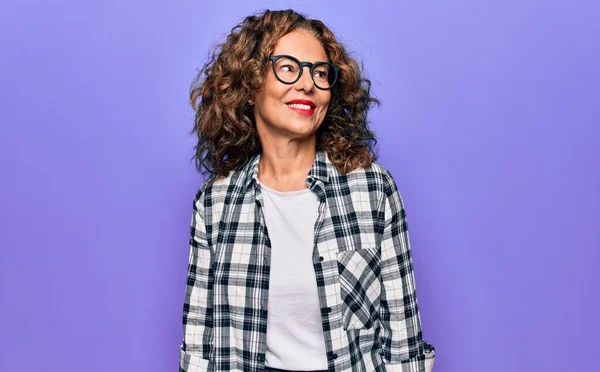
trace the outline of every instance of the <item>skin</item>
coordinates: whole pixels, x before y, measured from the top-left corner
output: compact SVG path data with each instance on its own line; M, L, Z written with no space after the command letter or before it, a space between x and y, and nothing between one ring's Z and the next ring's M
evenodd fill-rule
M306 178L314 162L316 151L316 131L323 122L331 97L331 91L316 89L310 75L309 68L305 67L300 80L290 86L277 80L269 63L267 68L264 88L254 96L254 111L258 134L263 150L259 166L259 180L266 186L279 191L294 191L306 188ZM273 55L292 55L300 60L309 62L328 61L327 55L319 40L307 31L299 30L285 35L276 43ZM299 113L291 109L287 103L295 99L310 100L316 104L314 113L310 115Z

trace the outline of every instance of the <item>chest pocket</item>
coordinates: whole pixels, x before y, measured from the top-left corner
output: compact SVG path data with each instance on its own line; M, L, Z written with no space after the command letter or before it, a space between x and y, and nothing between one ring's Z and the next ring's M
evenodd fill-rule
M342 300L341 305L343 324L344 330L367 329L372 328L374 321L378 319L378 314L380 301L381 287L380 277L381 271L381 252L380 248L365 248L339 252L337 258Z

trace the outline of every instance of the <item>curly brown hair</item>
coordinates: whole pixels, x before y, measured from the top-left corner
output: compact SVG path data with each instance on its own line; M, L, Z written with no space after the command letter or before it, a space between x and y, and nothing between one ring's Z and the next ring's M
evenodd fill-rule
M330 160L340 172L346 173L358 168L367 166L376 160L376 139L368 124L367 115L370 105L379 101L370 95L370 80L365 78L359 65L348 53L329 28L319 20L314 20L292 10L274 11L267 10L247 17L232 29L225 42L217 46L210 59L203 67L191 85L190 100L196 114L192 134L196 133L198 138L194 157L198 171L213 177L225 176L232 170L247 163L261 148L252 107L249 102L263 87L268 60L278 40L283 36L295 30L304 30L312 33L322 44L331 63L339 67L339 80L331 91L331 100L323 122L317 131L317 150L325 150Z

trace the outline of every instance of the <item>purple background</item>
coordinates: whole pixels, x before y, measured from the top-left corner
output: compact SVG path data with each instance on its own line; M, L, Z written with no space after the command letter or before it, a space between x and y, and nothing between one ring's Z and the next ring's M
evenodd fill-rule
M211 45L220 40L240 18L258 9L291 7L325 21L363 62L383 106L372 113L373 124L380 137L381 163L392 171L405 200L409 219L425 338L437 347L436 372L597 371L600 330L599 226L600 200L600 3L596 1L458 1L409 3L328 1L56 1L5 0L0 3L0 231L0 371L173 371L177 370L192 201L201 181L190 162L194 140L188 133L194 115L187 103L188 87Z

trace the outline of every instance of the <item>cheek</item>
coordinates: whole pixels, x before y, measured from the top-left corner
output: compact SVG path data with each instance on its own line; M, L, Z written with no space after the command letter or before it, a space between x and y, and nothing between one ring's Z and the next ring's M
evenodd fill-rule
M331 96L332 95L328 94L324 96L322 100L322 110L324 116L327 111L328 111L329 105L331 102Z
M275 77L271 74L267 76L264 86L264 97L271 100L281 101L289 89L289 87L277 81Z
M329 91L321 91L322 95L321 101L322 100L324 106L328 106L331 101L331 91L327 90Z

